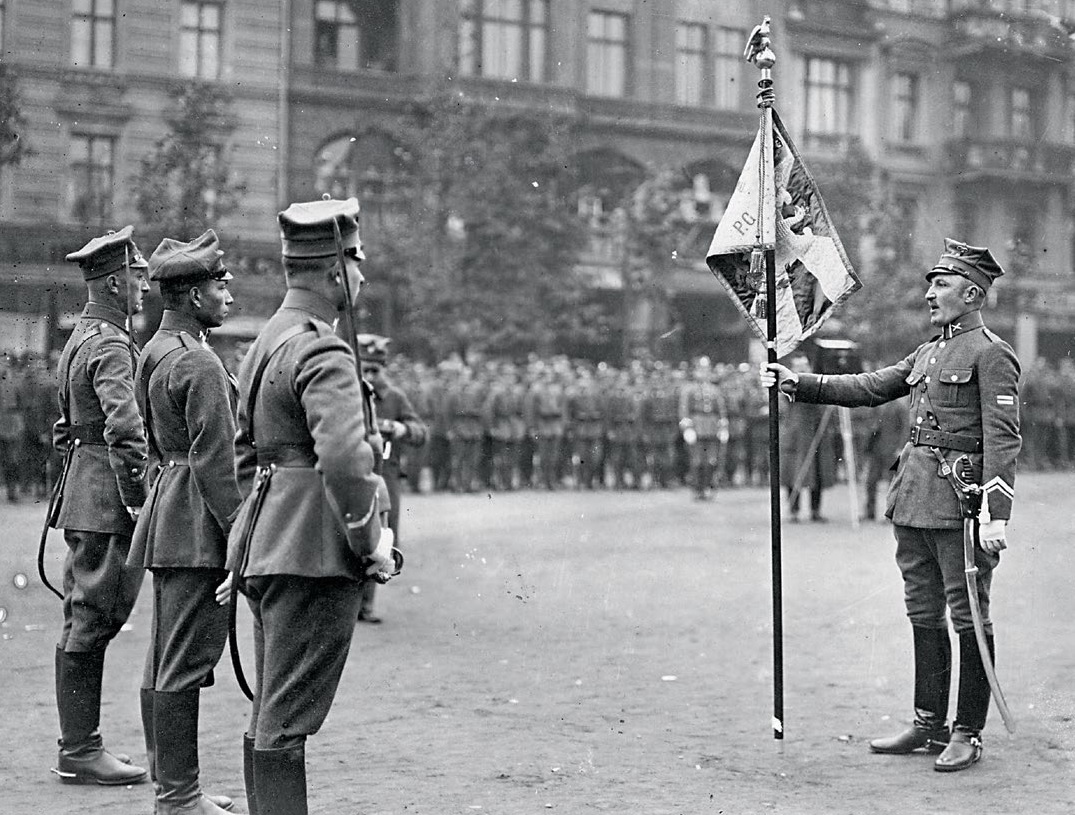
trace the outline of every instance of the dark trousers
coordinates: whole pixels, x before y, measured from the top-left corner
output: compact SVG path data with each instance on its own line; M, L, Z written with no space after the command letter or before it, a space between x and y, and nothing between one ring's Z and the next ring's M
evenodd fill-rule
M931 628L947 627L946 608L957 633L973 631L973 624L965 575L962 529L929 529L894 525L894 533L897 541L896 560L903 575L906 610L913 625ZM999 562L999 555L990 555L975 545L975 563L978 569L977 584L979 603L986 633L993 634L989 614L989 600L992 572Z
M131 540L128 536L108 533L66 529L63 534L68 547L63 576L63 627L58 647L65 652L83 652L104 650L127 620L134 605L144 577L144 569L126 566Z
M153 570L153 613L150 644L144 670L142 687L160 692L176 693L211 684L210 675L222 655L228 632L228 608L215 602L215 588L225 579L227 572L222 569L200 568L164 568Z
M254 619L256 685L248 733L254 736L256 750L263 750L298 746L320 729L331 707L347 658L361 599L361 583L345 578L310 578L288 575L246 578L244 588Z

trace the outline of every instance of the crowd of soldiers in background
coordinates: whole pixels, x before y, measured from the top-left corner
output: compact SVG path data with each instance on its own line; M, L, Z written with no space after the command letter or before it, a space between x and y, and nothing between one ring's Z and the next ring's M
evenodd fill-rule
M389 362L390 377L405 393L430 430L428 443L418 450L404 449L403 471L412 491L490 492L523 489L646 489L691 486L699 498L716 488L765 485L768 471L767 395L757 385L757 373L751 365L710 364L704 357L691 363L635 362L624 368L557 357L526 362L488 361L468 365L455 357L432 366L398 357ZM55 363L37 355L0 356L0 468L8 501L46 498L60 464L51 446L52 425L58 412ZM1024 468L1032 471L1075 468L1075 363L1066 358L1056 365L1042 359L1025 369L1021 389ZM856 448L868 449L869 411L854 411L866 421L854 421Z

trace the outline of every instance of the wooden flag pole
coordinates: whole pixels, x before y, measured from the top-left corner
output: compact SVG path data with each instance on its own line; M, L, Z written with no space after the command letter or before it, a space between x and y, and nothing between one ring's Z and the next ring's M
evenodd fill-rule
M782 600L782 560L779 431L779 388L769 388L769 466L771 533L771 566L773 633L773 707L772 726L774 740L784 739L784 690ZM775 98L772 77L772 68L776 61L770 38L770 19L768 15L752 33L745 52L746 59L760 69L758 106L761 110L761 133L772 133L772 108ZM768 363L777 362L777 308L775 247L762 247L761 230L766 218L772 218L775 214L759 211L757 220L758 242L752 254L752 267L759 259L757 254L764 254L765 290L766 344ZM759 210L766 205L765 195L759 192ZM764 157L760 165L763 169L766 165Z

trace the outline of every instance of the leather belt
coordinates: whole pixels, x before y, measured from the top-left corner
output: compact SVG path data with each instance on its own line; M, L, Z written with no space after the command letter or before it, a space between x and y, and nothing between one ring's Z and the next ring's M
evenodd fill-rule
M83 425L72 425L67 429L72 441L84 445L90 445L107 446L104 436L104 423L99 424Z
M929 446L969 453L982 452L982 440L974 437L947 432L938 429L915 426L910 430L910 442L916 446Z
M270 466L299 468L316 466L316 457L312 447L296 446L266 446L256 448L258 466Z

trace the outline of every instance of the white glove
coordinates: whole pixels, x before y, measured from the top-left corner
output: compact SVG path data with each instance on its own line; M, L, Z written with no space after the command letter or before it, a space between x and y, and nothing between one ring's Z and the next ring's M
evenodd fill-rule
M997 554L1006 548L1006 527L1007 521L1002 519L995 519L979 525L979 539L981 548L986 552L992 554Z
M224 581L215 588L215 598L217 603L222 606L228 605L230 601L232 587L234 579L234 573L229 571Z
M795 393L799 380L798 374L779 363L762 362L760 366L759 374L760 384L766 389L778 386L781 391L790 395Z
M375 550L370 556L371 564L366 571L367 577L379 573L391 573L394 569L394 561L392 555L394 544L394 531L388 527L382 527L378 544Z

